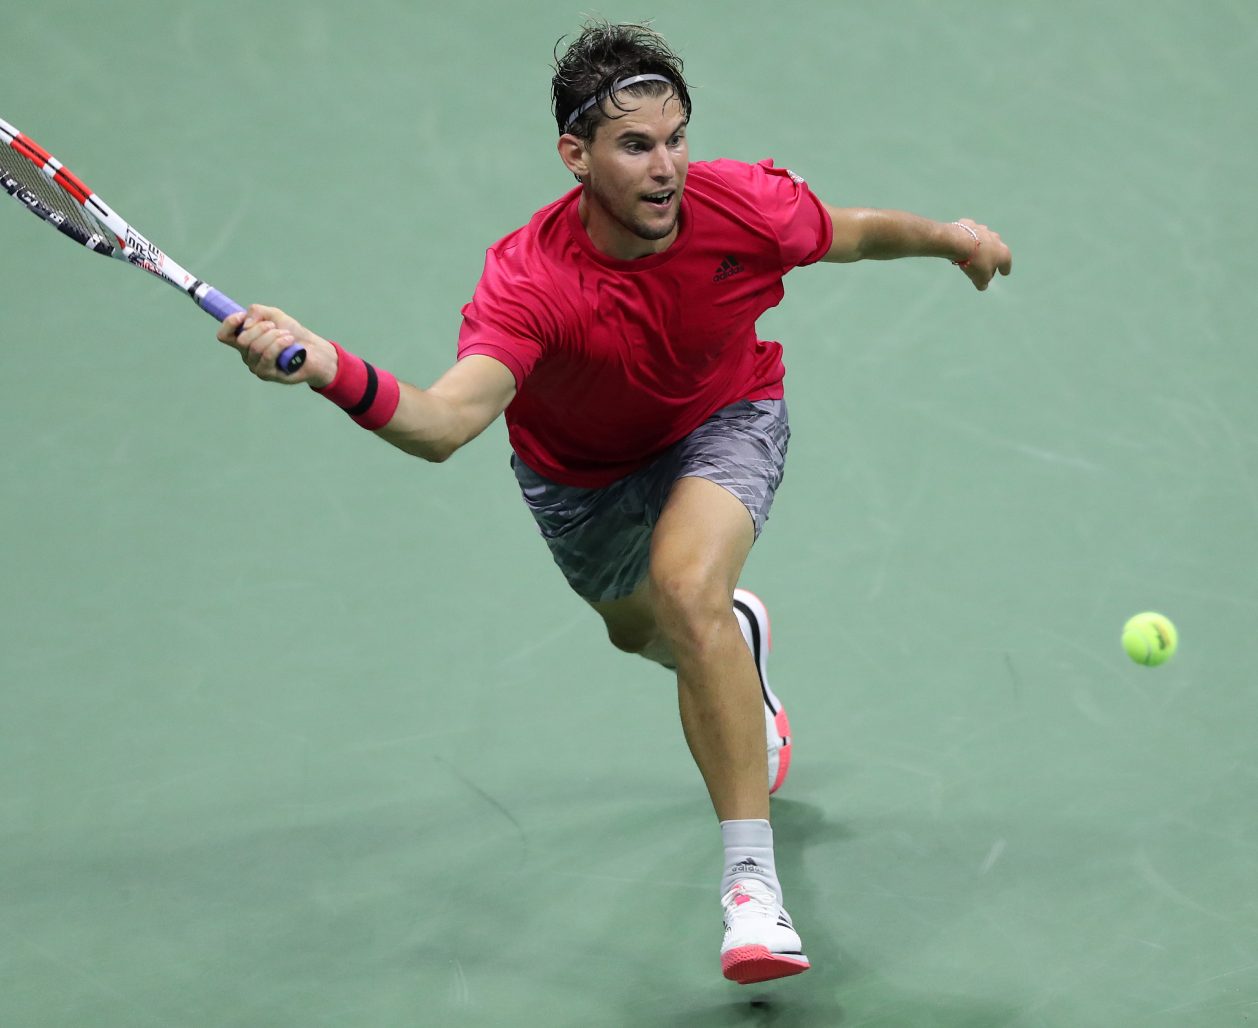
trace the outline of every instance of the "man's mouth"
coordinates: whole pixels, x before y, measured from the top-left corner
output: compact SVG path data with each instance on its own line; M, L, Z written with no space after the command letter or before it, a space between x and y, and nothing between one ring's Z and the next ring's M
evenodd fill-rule
M665 190L643 195L642 200L649 205L661 211L668 208L675 194L676 190Z

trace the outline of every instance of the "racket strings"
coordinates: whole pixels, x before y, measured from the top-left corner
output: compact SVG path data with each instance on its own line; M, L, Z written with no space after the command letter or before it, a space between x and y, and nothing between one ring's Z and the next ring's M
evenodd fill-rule
M48 208L60 215L86 238L97 234L112 244L114 240L110 232L88 215L72 195L44 175L40 167L22 153L10 147L0 147L0 171L7 173Z

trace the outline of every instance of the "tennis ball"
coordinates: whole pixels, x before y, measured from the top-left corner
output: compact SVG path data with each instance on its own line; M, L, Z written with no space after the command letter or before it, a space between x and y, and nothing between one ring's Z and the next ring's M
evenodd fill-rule
M1122 635L1122 645L1130 657L1138 664L1154 666L1164 663L1174 655L1177 647L1177 632L1172 623L1162 615L1151 611L1134 616L1126 622Z

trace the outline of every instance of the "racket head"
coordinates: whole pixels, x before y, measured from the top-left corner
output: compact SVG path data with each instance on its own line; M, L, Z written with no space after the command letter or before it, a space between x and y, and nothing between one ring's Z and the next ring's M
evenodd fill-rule
M120 241L84 207L83 202L91 194L85 185L41 148L0 118L0 141L6 149L0 149L0 187L38 216L90 250L112 257L121 245Z
M9 123L0 118L0 187L38 217L92 252L116 257L147 271L185 293L219 321L243 309L235 302L185 270L126 222L78 178L47 151ZM303 345L295 343L284 350L276 364L288 375L299 369L307 357Z
M75 175L44 148L4 120L0 118L0 164L10 181L21 185L10 193L34 213L95 252L106 253L90 238L93 234L103 237L112 247L108 254L147 271L178 289L191 295L200 282L125 221Z

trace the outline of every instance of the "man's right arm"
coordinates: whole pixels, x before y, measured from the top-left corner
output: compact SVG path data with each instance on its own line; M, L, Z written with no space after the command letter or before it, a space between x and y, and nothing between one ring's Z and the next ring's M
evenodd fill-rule
M474 353L460 360L426 391L400 381L399 405L393 417L384 428L377 430L379 436L405 452L433 462L443 462L456 450L477 436L498 417L516 395L516 380L511 370L494 358Z
M469 355L453 366L427 391L399 381L399 403L392 417L376 434L403 451L436 463L446 460L454 451L477 436L497 418L516 395L516 378L510 369L494 358L482 355ZM337 356L335 348L279 309L253 305L244 315L236 314L225 320L218 334L219 340L236 349L252 372L264 380L287 384L306 383L317 389L327 387L337 375ZM302 342L309 356L305 365L293 375L285 375L274 367L277 356L294 341ZM247 326L236 335L240 324Z

